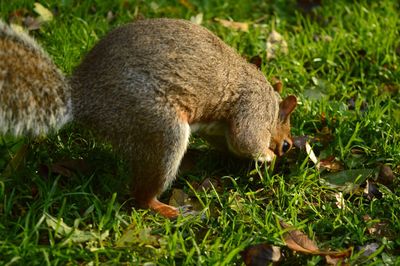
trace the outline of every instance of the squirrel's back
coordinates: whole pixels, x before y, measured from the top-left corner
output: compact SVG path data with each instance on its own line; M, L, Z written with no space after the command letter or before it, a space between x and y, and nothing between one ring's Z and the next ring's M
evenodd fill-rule
M28 133L36 135L47 133L49 130L58 128L71 119L70 89L65 78L49 57L37 43L33 39L23 32L17 32L0 20L0 133L10 133L16 135L24 134Z

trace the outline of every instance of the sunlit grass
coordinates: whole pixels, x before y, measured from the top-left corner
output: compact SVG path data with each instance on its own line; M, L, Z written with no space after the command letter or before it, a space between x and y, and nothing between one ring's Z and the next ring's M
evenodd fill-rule
M200 150L195 169L180 176L172 187L182 189L202 206L202 215L184 217L171 222L146 210L133 209L129 192L130 180L125 163L108 145L93 138L89 132L70 126L46 139L33 140L5 137L0 140L0 263L13 265L102 264L123 264L142 265L148 261L160 265L241 265L240 251L252 244L267 243L282 247L286 265L325 264L323 257L294 254L285 247L279 220L291 223L315 240L321 248L342 249L377 243L379 248L367 258L355 252L349 261L353 263L387 264L394 265L400 263L400 191L398 187L400 167L400 135L399 6L395 1L326 1L310 13L302 14L294 1L163 1L83 1L77 5L70 1L47 1L44 5L56 14L54 20L31 33L44 47L62 70L69 75L89 49L111 29L140 17L176 17L188 19L200 13L204 13L203 24L248 58L258 55L263 58L262 69L268 78L277 77L283 81L284 94L295 94L299 99L299 105L292 118L293 135L309 135L316 153L322 157L335 156L346 169L374 169L387 164L395 173L395 181L387 187L380 184L381 198L367 199L360 191L344 195L345 208L337 208L335 196L338 190L321 182L321 174L308 159L304 150L295 149L273 167L257 166L253 163L221 158L218 153L204 149L201 142L193 140L192 148ZM67 241L74 233L58 235L56 230L47 224L47 214L81 231L107 235L106 239L78 242ZM278 31L288 43L288 54L279 54L271 61L266 61L266 40L272 29ZM6 21L17 11L27 16L34 16L33 1L1 1L0 17ZM214 17L250 23L249 33L222 27ZM206 191L194 187L206 178L221 180L219 185ZM72 160L72 173L59 175L62 170L51 172L49 168ZM375 235L368 232L375 222L385 223L391 232ZM14 169L8 167L25 144L28 149ZM126 247L120 241L129 226L133 237ZM168 202L171 190L162 197Z

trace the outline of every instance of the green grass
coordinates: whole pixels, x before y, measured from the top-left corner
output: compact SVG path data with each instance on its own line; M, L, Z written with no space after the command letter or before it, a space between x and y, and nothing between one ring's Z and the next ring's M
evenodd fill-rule
M0 137L0 264L16 265L115 264L141 265L150 262L160 265L243 265L240 252L250 245L264 243L280 246L285 256L283 265L325 265L324 257L296 254L285 247L279 223L280 219L292 224L317 242L321 249L342 249L376 243L379 247L371 256L365 257L355 251L348 260L349 264L400 265L400 191L399 187L400 165L400 33L399 4L394 1L325 1L310 13L302 13L294 1L259 1L229 0L189 1L192 7L188 8L179 1L44 1L43 4L57 15L52 21L31 33L44 47L64 72L71 73L85 53L108 31L137 17L176 17L188 19L200 12L204 14L203 24L248 58L258 55L266 59L266 39L272 28L281 33L288 44L288 54L280 54L271 61L263 60L262 69L268 78L277 77L283 81L285 94L296 94L300 104L292 117L293 135L309 135L315 151L320 157L335 156L346 169L373 169L385 164L393 170L396 179L388 185L378 185L382 197L369 200L358 189L344 195L345 208L338 209L334 195L339 190L321 181L326 172L319 172L307 158L305 151L297 149L271 167L256 167L254 163L225 158L204 146L200 140L193 139L192 148L198 151L196 167L188 174L182 174L173 185L198 200L204 210L202 216L185 217L172 222L148 211L133 209L129 193L129 175L123 161L107 144L96 141L90 134L71 125L46 139L34 140ZM6 21L16 13L23 17L36 15L33 11L33 1L0 1L0 17ZM215 17L250 23L249 32L240 32L220 26ZM206 178L220 179L219 185L207 192L195 191L192 187ZM368 233L379 221L388 230L377 234ZM79 230L57 234L64 224ZM48 173L47 168L61 165L61 169ZM173 190L168 190L162 199L167 202ZM68 164L74 171L60 175ZM116 16L110 21L106 19L109 10ZM129 237L127 246L121 240L124 234ZM87 241L83 237L91 232L95 233ZM49 214L57 221L51 226Z

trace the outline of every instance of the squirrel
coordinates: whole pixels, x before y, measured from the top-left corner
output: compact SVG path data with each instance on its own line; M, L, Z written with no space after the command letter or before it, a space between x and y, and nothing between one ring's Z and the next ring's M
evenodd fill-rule
M110 142L116 150L120 151L130 166L132 173L132 196L139 207L151 209L166 217L173 218L180 214L179 209L160 202L158 198L170 185L175 177L188 145L190 135L194 132L206 138L220 138L228 149L237 156L252 158L261 162L268 162L288 151L292 145L290 130L290 116L297 104L297 98L292 95L282 99L259 69L247 61L208 29L185 20L160 18L140 20L119 27L111 31L94 46L67 80L36 42L27 35L15 32L4 23L0 23L0 132L17 135L29 133L42 134L53 128L57 129L67 122L73 120L85 126L104 139Z

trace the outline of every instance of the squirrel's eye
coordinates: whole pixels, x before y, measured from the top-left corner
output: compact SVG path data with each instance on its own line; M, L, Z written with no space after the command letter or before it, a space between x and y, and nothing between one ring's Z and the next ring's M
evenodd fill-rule
M285 153L290 150L291 146L285 139L282 145L282 152Z

